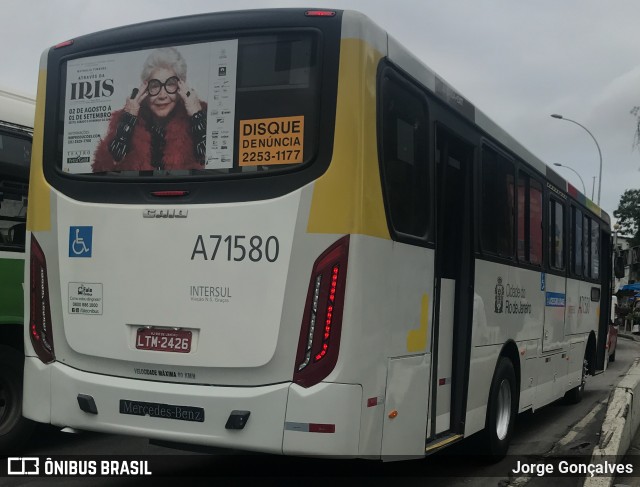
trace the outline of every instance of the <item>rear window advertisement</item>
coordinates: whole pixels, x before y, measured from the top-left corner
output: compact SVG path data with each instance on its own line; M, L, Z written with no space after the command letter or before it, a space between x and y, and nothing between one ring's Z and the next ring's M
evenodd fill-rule
M225 169L233 166L233 155L238 39L88 57L69 61L66 70L62 171L72 174L81 174L128 171ZM272 151L267 157L292 157L287 154L276 154Z

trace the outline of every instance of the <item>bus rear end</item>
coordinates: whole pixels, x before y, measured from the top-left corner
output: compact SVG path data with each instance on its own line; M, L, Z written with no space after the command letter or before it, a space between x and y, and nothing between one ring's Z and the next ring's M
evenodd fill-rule
M286 10L203 15L137 25L89 35L55 46L42 56L38 92L38 110L29 202L26 282L29 323L26 331L25 396L24 415L37 421L78 429L137 435L168 441L280 453L357 455L361 386L324 380L334 372L340 340L350 243L349 233L308 232L314 182L328 169L332 157L340 49L341 13Z

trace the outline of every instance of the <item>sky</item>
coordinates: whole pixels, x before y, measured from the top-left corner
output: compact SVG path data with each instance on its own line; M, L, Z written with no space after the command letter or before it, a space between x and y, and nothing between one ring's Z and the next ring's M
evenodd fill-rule
M597 203L600 188L600 206L612 217L624 190L638 188L640 181L640 152L633 147L636 120L630 112L640 101L640 2L636 0L540 0L532 1L498 0L327 0L319 4L291 0L108 0L2 0L3 27L0 31L2 67L0 71L0 89L17 92L35 97L39 59L45 50L61 41L104 29L151 20L206 12L261 8L292 7L321 7L360 10L387 31L466 98L529 150L549 165L560 163L572 169L557 166L556 171L581 191L584 182L587 196ZM551 113L561 114L585 127L567 121L550 118ZM598 146L602 155L602 182L598 180L600 165Z

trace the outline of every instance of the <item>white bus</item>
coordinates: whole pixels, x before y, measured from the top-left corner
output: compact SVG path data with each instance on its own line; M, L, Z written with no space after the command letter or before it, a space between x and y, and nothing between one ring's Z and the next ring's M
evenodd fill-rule
M72 39L44 52L41 61L28 220L30 315L26 339L24 415L36 421L77 429L146 437L158 441L293 455L396 459L420 457L483 430L489 455L498 458L506 453L517 413L539 408L563 397L580 400L587 375L603 368L611 274L609 216L507 134L377 25L353 11L289 9L216 13L132 25Z
M14 453L25 444L34 425L22 416L23 369L24 360L23 344L24 300L23 281L28 182L35 108L35 99L25 94L0 89L0 454Z

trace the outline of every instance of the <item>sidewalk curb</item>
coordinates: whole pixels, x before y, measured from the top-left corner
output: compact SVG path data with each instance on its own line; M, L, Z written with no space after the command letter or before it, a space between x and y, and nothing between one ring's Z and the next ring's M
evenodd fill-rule
M637 358L623 378L612 391L609 397L605 419L602 425L599 444L593 449L591 464L602 464L606 461L611 463L622 458L628 450L640 423L640 358ZM615 476L587 477L583 485L585 487L611 487L615 478Z
M618 337L622 337L623 338L632 340L636 341L640 341L640 335L635 335L631 333L623 332L618 332Z

